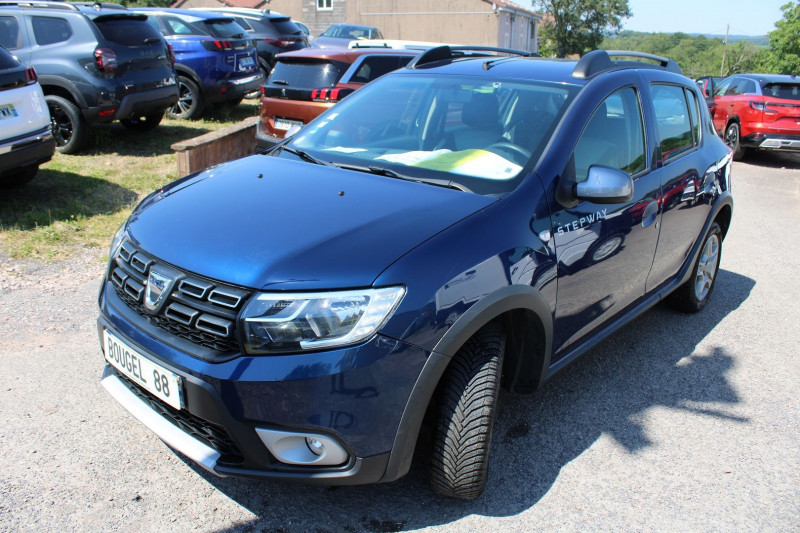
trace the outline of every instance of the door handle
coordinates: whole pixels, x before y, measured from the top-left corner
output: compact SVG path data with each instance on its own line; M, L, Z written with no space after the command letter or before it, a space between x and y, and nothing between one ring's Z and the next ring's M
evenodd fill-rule
M651 201L646 207L642 216L642 226L647 227L651 225L656 220L658 212L658 201Z

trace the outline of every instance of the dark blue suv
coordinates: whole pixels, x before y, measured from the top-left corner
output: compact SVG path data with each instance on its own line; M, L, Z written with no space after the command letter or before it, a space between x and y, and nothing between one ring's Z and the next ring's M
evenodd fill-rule
M671 60L634 53L591 52L578 61L556 61L439 47L354 93L274 149L186 177L146 197L115 237L100 300L99 328L106 364L101 383L127 409L168 444L216 474L340 484L392 481L408 472L422 428L430 431L430 480L435 492L467 499L478 497L486 482L489 446L499 387L528 393L619 327L665 298L682 310L696 313L710 300L732 211L730 151L714 132L701 93Z
M172 118L194 119L200 116L208 104L223 103L239 104L246 94L258 91L265 78L259 66L255 41L247 35L246 31L230 17L215 13L190 10L155 8L136 8L135 11L148 15L148 21L162 33L174 51L175 64L180 92L179 101L166 112Z

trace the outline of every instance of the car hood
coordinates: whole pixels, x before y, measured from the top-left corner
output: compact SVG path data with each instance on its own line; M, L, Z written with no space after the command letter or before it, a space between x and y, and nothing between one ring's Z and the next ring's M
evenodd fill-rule
M260 155L256 155L212 168L195 176L180 180L149 196L131 215L127 229L128 237L142 249L163 261L201 276L256 289L296 290L350 288L370 286L380 273L405 253L442 230L493 202L495 198L359 172Z

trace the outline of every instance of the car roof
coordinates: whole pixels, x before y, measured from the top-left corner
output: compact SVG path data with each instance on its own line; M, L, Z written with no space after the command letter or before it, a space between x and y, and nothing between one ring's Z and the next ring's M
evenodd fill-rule
M75 2L53 1L12 1L0 1L0 8L17 7L35 9L50 9L65 12L71 11L78 12L91 18L96 18L102 16L113 14L120 14L120 11L125 12L129 11L126 7L120 4L110 3Z
M203 19L232 19L233 17L229 15L227 16L217 12L190 9L170 8L146 7L134 7L130 9L135 12L170 14L192 16Z
M377 28L373 26L363 25L344 23L338 23L334 24L331 24L328 29L329 29L333 27L345 27L363 29L377 29Z
M675 61L655 55L631 51L596 50L588 53L579 59L546 59L530 52L509 49L475 46L441 46L427 50L412 60L406 68L421 71L436 69L436 73L496 78L558 82L582 85L597 76L608 72L635 69L652 70L656 69L684 76ZM496 55L500 53L512 55Z
M224 13L230 16L236 16L246 18L264 20L262 19L275 20L290 20L291 16L276 12L264 11L248 8L218 7L201 7L199 8L189 8L193 11L202 11L218 13Z
M418 50L398 49L372 48L354 49L331 49L305 48L303 49L281 53L275 56L279 58L313 58L334 60L348 62L352 63L358 58L364 55L401 55L406 56L419 54Z
M755 80L761 85L768 83L800 83L800 80L794 75L772 74L754 74L747 73L743 74L733 74L729 77L742 77Z

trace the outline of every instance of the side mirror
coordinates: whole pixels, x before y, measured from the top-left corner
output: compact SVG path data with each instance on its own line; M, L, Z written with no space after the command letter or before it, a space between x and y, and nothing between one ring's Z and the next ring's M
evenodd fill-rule
M589 201L594 203L609 204L625 202L633 199L634 187L633 180L630 175L623 171L615 168L599 165L594 165L589 168L587 180L579 183L575 187L575 193L578 199Z

